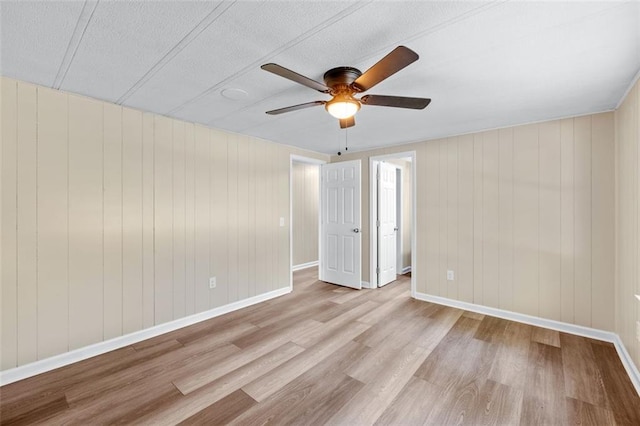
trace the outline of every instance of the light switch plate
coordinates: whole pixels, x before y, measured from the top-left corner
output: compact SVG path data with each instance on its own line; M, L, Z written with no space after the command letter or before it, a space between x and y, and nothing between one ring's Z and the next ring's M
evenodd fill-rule
M284 217L280 217L279 221L279 225L280 227L284 227L285 225L285 219Z

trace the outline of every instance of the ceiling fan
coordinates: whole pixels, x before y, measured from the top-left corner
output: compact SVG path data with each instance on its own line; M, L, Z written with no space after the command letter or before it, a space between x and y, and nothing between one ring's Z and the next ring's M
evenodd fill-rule
M357 99L355 95L367 91L379 83L417 60L419 56L412 50L404 46L398 46L364 73L354 67L339 67L328 70L324 75L324 84L304 76L274 63L262 65L262 69L293 81L323 93L331 95L332 99L328 101L320 100L268 111L266 113L272 115L280 114L320 105L324 105L326 110L333 116L339 119L341 128L347 128L355 125L354 115L360 110L362 104L367 105L414 109L423 109L430 103L431 99L426 98L374 95L366 95Z

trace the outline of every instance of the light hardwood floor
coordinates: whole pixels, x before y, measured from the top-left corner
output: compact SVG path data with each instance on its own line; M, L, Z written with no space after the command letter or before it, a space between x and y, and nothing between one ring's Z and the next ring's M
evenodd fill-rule
M528 425L549 424L640 425L640 401L611 344L410 299L407 276L381 289L356 291L319 282L314 268L294 273L294 293L1 388L1 424L292 424L335 424L358 425L381 424L473 424Z

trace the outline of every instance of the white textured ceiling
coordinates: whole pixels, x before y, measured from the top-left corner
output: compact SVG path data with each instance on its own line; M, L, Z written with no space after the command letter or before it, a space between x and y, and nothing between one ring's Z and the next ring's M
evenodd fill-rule
M360 150L487 129L614 109L640 68L640 1L546 1L360 1L134 1L1 1L1 75L106 100L131 107L331 154L344 144L345 132L321 106L277 116L265 115L268 110L329 97L261 70L260 65L272 61L321 82L324 71L341 64L365 70L397 45L405 45L418 53L421 59L372 89L371 94L429 97L433 102L423 111L364 106L356 116L357 126L348 130L349 150ZM249 96L239 100L226 99L220 93L227 88L243 89Z

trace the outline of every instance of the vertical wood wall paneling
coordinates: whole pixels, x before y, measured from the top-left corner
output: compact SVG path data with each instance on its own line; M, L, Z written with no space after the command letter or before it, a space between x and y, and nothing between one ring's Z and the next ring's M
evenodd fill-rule
M592 284L591 280L592 264L592 241L591 237L592 229L591 171L592 167L591 148L591 115L574 118L574 137L575 141L574 162L575 166L574 173L575 196L574 201L574 224L575 262L574 269L576 288L574 293L575 321L578 325L591 326L591 316Z
M277 188L278 188L278 212L279 217L284 217L284 227L279 227L278 242L278 250L279 254L278 267L278 282L275 289L277 289L289 286L290 280L290 223L291 223L289 203L290 198L289 191L289 149L283 145L277 145L278 159L276 163L278 172Z
M416 261L416 265L412 265L412 277L415 277L416 287L416 292L427 293L427 281L429 274L427 263L427 250L426 239L428 219L427 196L427 181L426 176L428 159L426 155L427 143L416 144L415 150L416 152L415 160L412 165L415 169L415 177L416 205L415 211L416 219L421 218L425 219L416 220L415 234L416 238L415 245L416 251L415 255ZM416 274L413 268L418 268L418 265L424 265L421 270L421 273ZM368 253L365 248L365 255Z
M614 190L615 186L615 167L614 150L610 148L614 145L614 130L613 113L597 114L592 117L592 231L592 255L591 259L592 269L592 319L591 326L596 328L614 331L614 317L613 312L609 307L614 306L615 282L615 245L614 210L609 207L615 204Z
M448 159L448 139L443 139L438 141L439 149L439 161L440 165L439 182L439 201L438 205L439 221L439 258L438 279L439 285L438 296L447 297L447 291L448 283L447 279L448 249L448 202L449 192L447 179L449 166Z
M155 321L157 325L173 320L173 286L172 282L174 265L173 264L173 178L173 135L172 120L166 117L156 116L154 122L154 225L155 233L154 237L155 269L154 291Z
M155 325L155 269L154 240L155 216L154 212L155 204L155 134L154 115L147 113L142 113L142 227L143 284L142 294L143 300L142 308L143 320L143 329Z
M474 244L473 231L473 177L473 165L473 135L464 135L458 137L458 270L456 279L458 284L458 299L467 302L473 302L473 271L474 257L473 248Z
M142 112L123 107L122 112L122 262L122 330L125 335L143 328L143 207L143 147Z
M185 314L190 315L195 313L195 144L195 127L193 123L185 123Z
M440 244L439 235L440 229L439 198L440 185L439 180L440 173L439 152L439 141L431 141L424 144L424 148L418 151L417 163L421 163L421 166L417 165L417 179L422 185L418 187L418 217L425 219L418 221L418 236L417 247L419 264L424 265L424 286L419 287L417 291L423 291L429 294L439 295L439 280L440 276L439 257L439 248Z
M574 323L574 291L575 287L574 274L575 263L574 258L574 165L574 120L571 118L560 120L560 132L561 188L561 220L560 229L561 251L561 320L570 323Z
M248 210L249 202L249 151L249 142L247 136L238 136L238 164L237 168L238 184L238 291L237 300L246 299L249 295L248 288L249 270L249 214Z
M37 267L37 87L24 83L18 83L17 112L17 260L18 342L18 362L22 364L37 360L37 288L38 284Z
M266 192L267 184L265 177L266 167L266 155L267 149L265 141L257 140L255 146L256 156L263 160L256 163L256 219L257 223L256 236L256 290L258 294L267 292L269 288L267 281L267 270L268 266L267 261L268 251L267 242L268 244L267 234L268 220L267 209L268 197Z
M69 94L69 341L69 349L75 349L103 340L103 317L104 275L103 255L104 239L103 206L103 137L104 103Z
M210 145L210 130L196 124L195 129L195 210L194 214L195 226L195 313L207 310L209 306L210 250L210 213L209 209L210 203L210 163L209 159Z
M172 282L173 286L173 319L183 318L186 314L186 260L185 256L186 244L186 216L185 211L186 207L185 166L185 123L177 120L172 120L173 124L173 243L173 278Z
M211 165L210 181L211 199L211 219L210 228L212 245L210 254L211 276L215 276L217 281L217 288L210 291L210 307L220 306L227 302L228 283L226 275L227 263L225 250L226 234L226 217L227 183L227 148L226 137L224 132L210 131Z
M104 271L104 298L103 302L104 340L122 335L123 301L123 285L122 281L123 271L123 258L122 247L123 229L122 225L123 199L122 164L123 160L122 145L122 107L106 103L104 103L104 137L103 152L104 160L103 177L104 187L103 191L104 249L103 257Z
M279 228L278 216L288 221L288 170L290 153L324 157L246 137L241 160L237 152L239 136L50 89L1 78L2 189L2 256L1 309L2 323L1 368L5 370L228 303L230 285L237 293L239 270L243 269L244 298L287 285L289 273L288 227ZM229 173L233 183L235 230L229 234ZM238 165L243 179L242 223L238 223ZM235 280L228 280L228 245L234 245ZM238 231L240 224L244 232L243 261L238 263ZM217 276L218 289L208 290L209 276ZM235 152L227 152L227 137L234 139ZM227 167L230 156L233 164Z
M248 142L248 231L248 296L254 296L257 294L256 283L257 276L256 265L256 222L258 213L256 203L256 164L257 160L255 151L256 143L255 139L250 138Z
M477 133L473 135L474 141L474 206L473 210L474 214L474 276L474 297L473 302L477 304L483 304L483 245L483 133Z
M1 81L0 114L1 126L1 182L2 206L0 230L2 236L0 243L2 247L1 255L1 282L2 302L1 306L2 342L0 353L1 358L0 367L3 370L18 366L17 353L17 276L16 272L17 258L17 235L16 231L17 213L16 203L17 155L17 82L4 78Z
M239 296L239 263L238 265L239 235L239 193L238 170L239 140L240 136L236 134L231 134L228 138L227 160L228 164L228 204L229 218L227 231L229 287L228 292L229 302L237 301Z
M68 314L69 310L68 297L68 170L68 98L51 89L38 88L38 188L37 200L38 210L38 263L37 267L39 276L37 305L38 315L38 360L43 358L67 351L69 343Z
M539 289L539 275L538 271L539 259L539 216L538 212L539 204L538 128L537 124L514 127L514 157L514 309L519 312L531 315L538 315Z
M269 272L268 291L275 289L277 280L277 264L278 259L277 246L277 234L278 226L276 190L277 183L275 178L276 174L275 169L276 167L274 163L277 159L277 147L273 144L267 144L267 166L265 179L268 183L267 189L268 199L268 206L266 210L268 215L267 227L268 233Z
M550 121L539 124L539 185L540 189L539 200L539 221L540 225L539 236L540 243L539 272L539 289L540 301L539 314L543 317L561 321L561 195L561 142L560 121Z
M507 310L513 310L513 200L514 195L513 146L513 128L499 130L499 241L499 289L500 293L499 308Z
M458 200L459 194L458 171L458 137L447 138L448 157L447 160L447 183L448 200L447 207L447 240L448 254L447 269L454 270L454 281L447 281L447 290L446 297L458 299L459 266L458 231Z
M499 189L500 155L499 132L495 130L483 133L483 211L482 215L483 221L483 245L482 249L483 265L483 303L488 306L495 307L500 307L500 292L499 269L500 252L499 248L500 228L499 224L500 218L500 194Z

